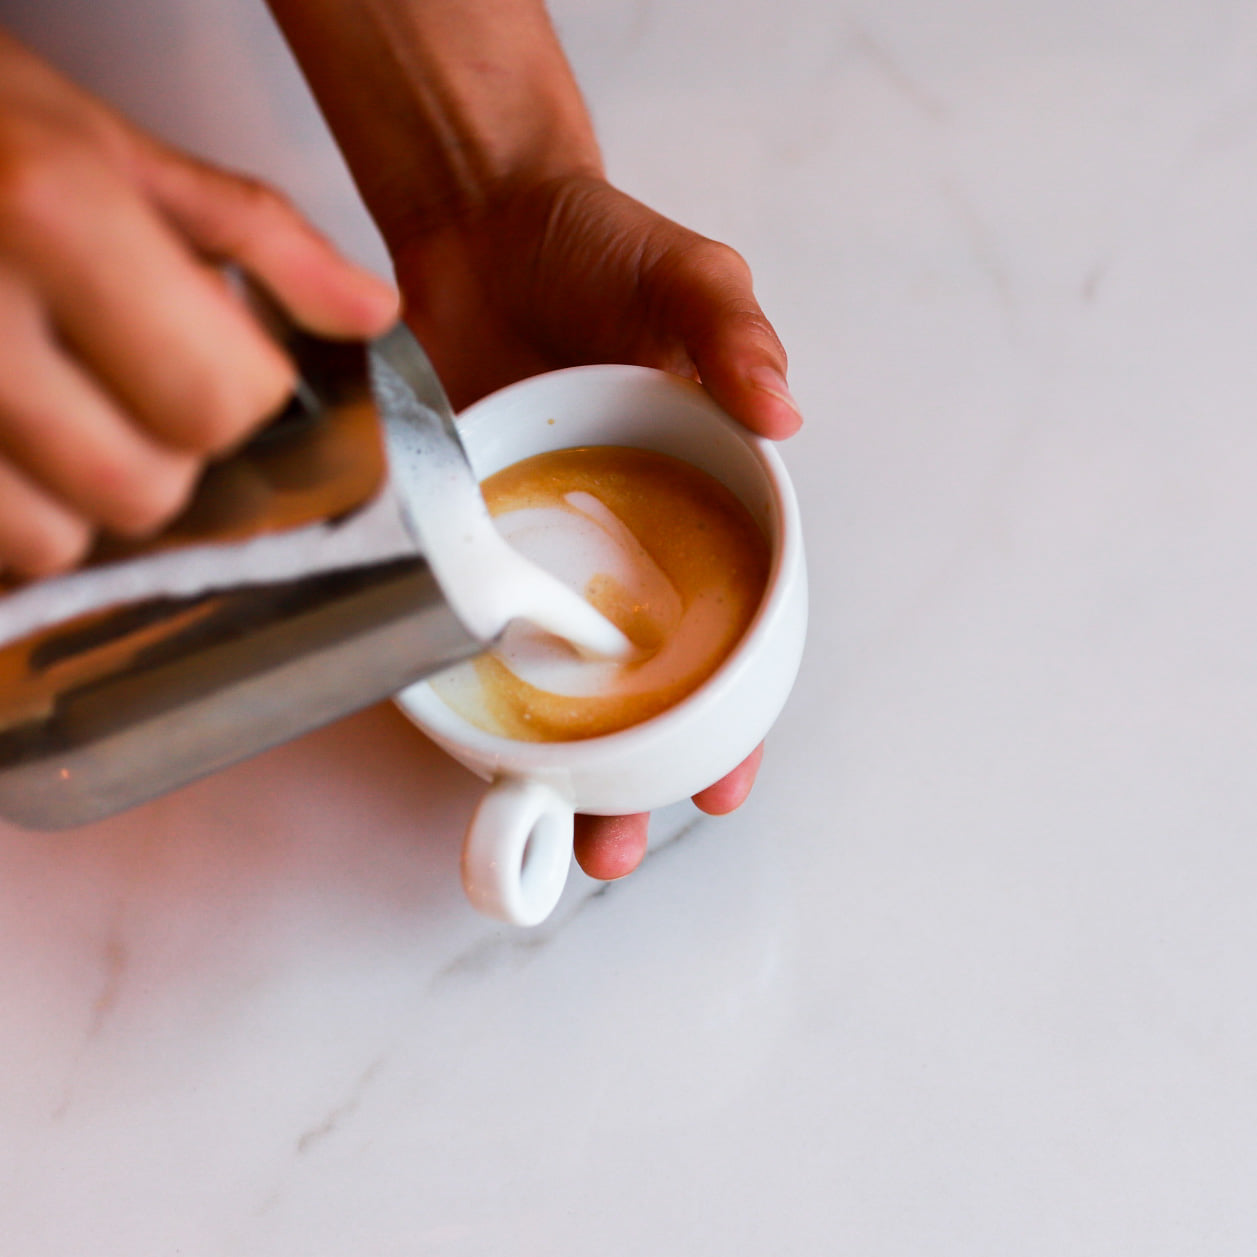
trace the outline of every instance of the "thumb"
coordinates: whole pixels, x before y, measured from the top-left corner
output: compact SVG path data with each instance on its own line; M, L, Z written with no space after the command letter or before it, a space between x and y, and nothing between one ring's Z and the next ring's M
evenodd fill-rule
M749 267L736 251L715 241L705 240L688 250L671 276L676 324L704 386L730 415L761 436L779 440L794 434L804 422L786 382L787 359L784 347L754 296Z
M198 250L219 261L233 261L263 285L297 322L316 333L334 337L369 337L380 332L398 317L399 299L393 286L344 257L277 191L265 183L213 167L138 136L138 177L155 204Z

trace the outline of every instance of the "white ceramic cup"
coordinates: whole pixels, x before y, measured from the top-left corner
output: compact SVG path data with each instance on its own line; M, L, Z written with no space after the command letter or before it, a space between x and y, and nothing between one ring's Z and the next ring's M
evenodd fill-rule
M641 367L607 365L572 368L527 379L479 401L458 417L459 431L478 479L538 453L584 445L623 445L647 448L685 460L721 480L746 506L771 541L771 570L763 600L745 637L704 684L672 708L635 726L604 736L568 742L523 742L485 732L461 718L423 682L408 688L396 698L401 709L445 751L491 784L469 824L462 859L463 883L471 903L488 916L519 925L535 925L549 915L562 893L572 858L574 813L614 815L649 811L684 799L719 780L754 750L780 714L799 669L807 618L807 583L798 507L778 450L728 418L699 384Z

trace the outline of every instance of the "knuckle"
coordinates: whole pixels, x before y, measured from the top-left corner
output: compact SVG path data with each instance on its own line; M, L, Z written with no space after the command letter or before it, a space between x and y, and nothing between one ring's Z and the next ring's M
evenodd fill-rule
M692 272L698 281L707 285L716 296L722 320L765 342L770 349L784 358L784 351L774 328L762 309L754 293L751 268L743 256L732 247L716 241L704 240L691 258Z
M787 363L786 353L772 325L757 304L753 302L731 302L725 312L726 321L742 335L780 361L780 369L784 370Z
M740 252L728 244L712 241L709 246L714 264L719 265L721 269L734 273L743 278L749 280L751 271L749 264Z
M731 282L749 286L751 274L750 268L744 257L733 247L722 242L700 237L686 253L685 260L692 271L701 278L712 281Z
M34 223L39 223L58 201L59 172L46 156L29 150L10 150L0 158L0 231L9 236Z
M297 213L289 199L272 185L250 176L232 174L230 178L237 211L232 220L233 238L225 242L230 253L246 252L250 242L278 227L286 227L297 219Z
M32 231L54 227L72 207L81 204L83 197L82 175L90 165L85 145L75 137L57 133L35 133L30 127L16 131L10 129L0 144L0 237L24 237Z
M664 252L652 265L648 274L649 286L656 289L670 302L684 306L697 302L709 308L714 303L731 313L740 311L761 317L753 292L750 267L740 253L730 246L704 237L692 235L684 244Z
M232 177L235 182L238 195L245 206L259 213L280 213L288 211L289 203L284 195L272 185L260 179L244 174L234 174Z

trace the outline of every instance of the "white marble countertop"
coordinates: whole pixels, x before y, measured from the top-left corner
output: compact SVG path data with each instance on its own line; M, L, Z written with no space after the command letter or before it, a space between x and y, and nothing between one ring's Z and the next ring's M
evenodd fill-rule
M616 5L564 0L555 9L594 106L615 178L643 199L742 250L793 356L792 381L810 424L787 448L809 529L815 616L805 668L748 806L720 821L677 807L655 818L655 848L638 875L601 891L578 877L553 922L534 932L493 927L466 907L456 877L458 837L479 790L389 708L377 708L125 816L56 838L0 829L0 1252L18 1257L605 1257L859 1254L863 1257L1249 1257L1257 1248L1257 588L1254 571L1257 374L1257 10L1221 0L783 4L676 0Z

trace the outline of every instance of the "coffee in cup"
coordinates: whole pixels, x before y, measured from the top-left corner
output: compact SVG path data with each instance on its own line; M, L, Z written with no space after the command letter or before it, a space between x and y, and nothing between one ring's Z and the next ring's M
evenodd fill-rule
M681 701L712 675L746 632L762 599L771 566L771 546L746 507L722 482L689 462L652 450L622 446L587 446L540 453L499 471L482 483L482 491L499 530L512 547L580 593L628 637L636 651L627 661L599 661L579 654L561 640L522 620L511 623L497 649L432 680L432 689L460 716L487 732L526 741L569 741L606 735L647 720Z

